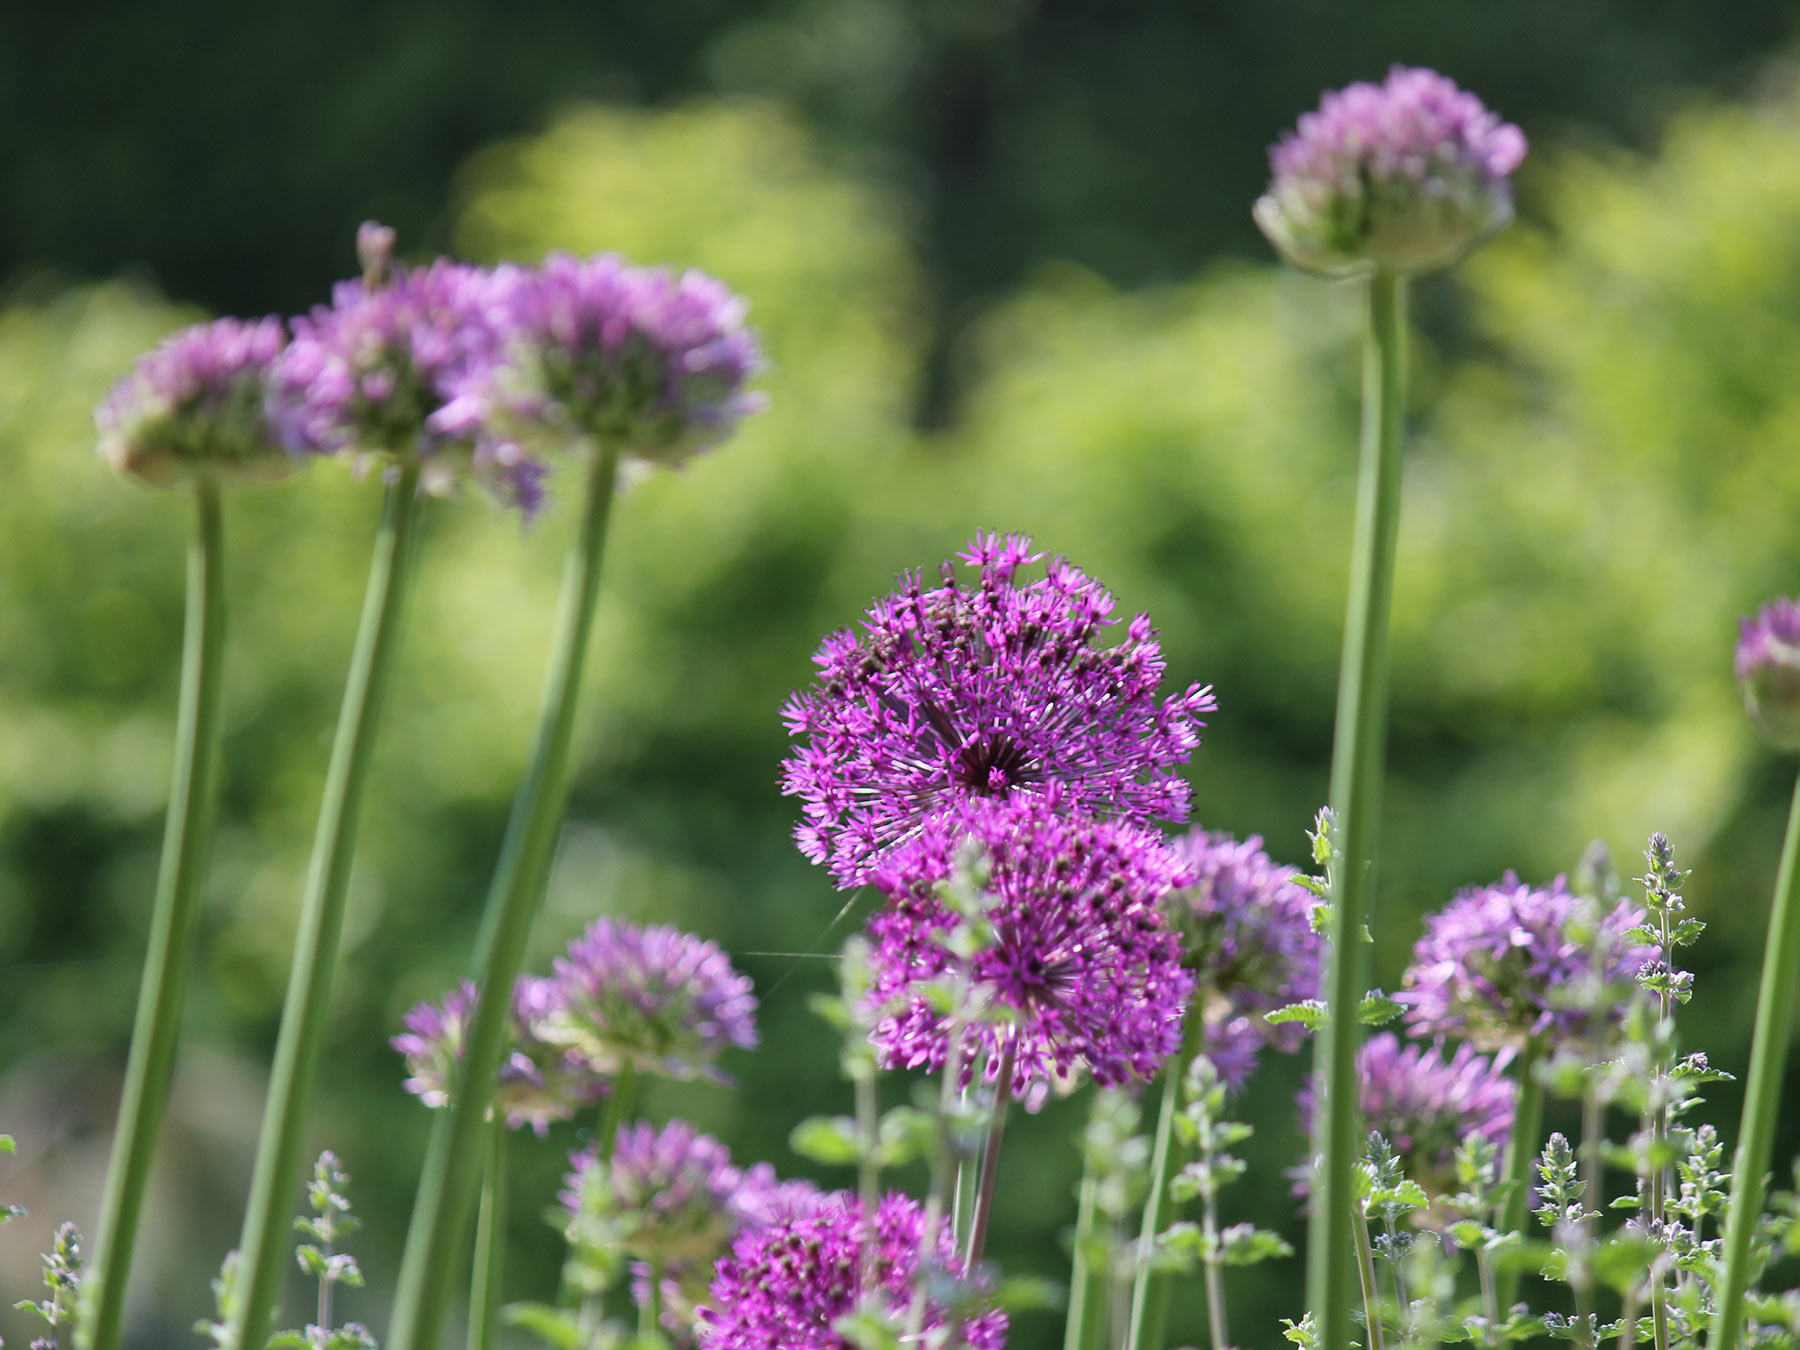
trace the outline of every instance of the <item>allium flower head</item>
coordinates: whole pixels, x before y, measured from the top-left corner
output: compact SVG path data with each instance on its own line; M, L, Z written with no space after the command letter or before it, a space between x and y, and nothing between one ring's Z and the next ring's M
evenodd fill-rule
M1735 655L1735 670L1750 716L1773 744L1785 751L1800 750L1800 601L1779 597L1762 606L1754 616L1740 621L1740 638Z
M706 1304L700 1311L701 1343L710 1350L852 1350L852 1343L832 1325L857 1306L864 1244L870 1247L873 1292L886 1300L888 1313L903 1321L912 1296L925 1232L921 1206L907 1197L891 1193L880 1202L871 1225L855 1197L841 1193L819 1203L810 1213L740 1236L731 1255L719 1261ZM1004 1346L1008 1319L999 1308L964 1314L958 1336L946 1343L946 1350L999 1350ZM961 1272L948 1222L939 1226L937 1263L955 1275ZM926 1309L925 1328L928 1333L945 1326L946 1311L934 1298Z
M495 1101L512 1129L529 1123L540 1136L551 1122L568 1119L582 1108L603 1098L609 1083L591 1062L541 1037L549 1012L560 1002L560 992L550 980L523 975L516 981L509 1022L510 1045L499 1071ZM480 994L475 982L466 980L437 1002L420 1002L404 1016L405 1033L392 1038L391 1046L405 1057L409 1076L404 1085L431 1108L448 1106L467 1028Z
M820 674L811 689L791 696L782 714L797 744L783 765L783 791L805 803L796 837L805 855L827 865L843 887L860 885L884 852L914 836L929 819L972 802L1059 790L1068 811L1139 821L1186 818L1190 789L1177 772L1200 741L1198 715L1215 707L1210 688L1195 687L1158 702L1165 661L1146 615L1131 620L1121 641L1105 647L1099 641L1113 620L1114 597L1062 559L1051 559L1042 578L1022 582L1019 570L1040 560L1026 537L985 535L960 556L976 575L965 583L946 562L938 587L927 588L918 573L905 576L898 593L874 602L859 634L846 629L826 638L814 659Z
M1304 115L1270 152L1272 184L1253 210L1258 225L1285 259L1304 269L1337 277L1366 272L1410 273L1444 267L1503 228L1513 218L1510 177L1524 158L1527 142L1518 127L1502 122L1475 97L1432 70L1395 66L1382 85L1359 82L1323 96L1318 111Z
M751 1048L757 1043L755 1012L757 1004L749 978L735 971L724 952L714 943L666 926L641 926L602 918L595 921L554 963L561 1004L547 1020L543 1033L613 1071L626 1067L674 1078L704 1077L727 1082L715 1062L726 1047Z
M295 461L283 451L265 410L270 369L287 343L281 320L270 317L250 322L227 318L185 328L163 341L116 384L96 411L100 455L120 471L158 487L204 478L223 480L272 480L293 471Z
M1035 1105L1053 1081L1084 1067L1102 1087L1152 1077L1179 1046L1182 1019L1194 978L1182 968L1179 939L1162 918L1160 906L1169 892L1189 878L1183 863L1159 838L1134 826L1064 816L1058 802L1023 798L971 801L955 821L939 821L891 856L871 878L890 901L870 922L872 982L868 1004L878 1018L871 1037L890 1066L941 1068L949 1050L950 1022L927 988L961 961L944 944L960 920L942 901L937 887L950 877L967 839L979 846L989 865L983 915L993 938L967 961L966 977L974 1000L1008 1010L1006 1021L979 1020L964 1029L963 1072L966 1080L984 1051L988 1073L996 1073L1005 1041L1014 1043L1012 1091Z
M1630 986L1655 949L1636 945L1626 935L1643 921L1644 913L1622 900L1607 912L1571 893L1560 876L1546 889L1530 887L1509 872L1499 884L1462 891L1445 909L1428 919L1398 1000L1407 1007L1406 1019L1414 1036L1464 1038L1485 1049L1521 1048L1537 1037L1551 1043L1587 1040L1597 1019L1615 1024L1623 1012L1622 1001L1599 991L1598 986ZM1600 1001L1601 1007L1580 1007L1584 994L1588 1002Z
M473 463L485 429L486 405L476 391L498 357L507 321L507 297L517 282L516 269L485 270L441 259L423 268L394 268L385 283L373 287L349 280L334 286L331 304L293 321L294 339L278 364L272 406L275 420L290 451L328 455L345 451L397 462L418 462L430 487L444 491Z
M1503 1154L1514 1117L1515 1086L1504 1071L1514 1055L1508 1048L1491 1059L1463 1043L1446 1060L1442 1047L1405 1044L1391 1033L1381 1032L1367 1040L1358 1053L1360 1109L1367 1128L1381 1132L1403 1163L1407 1177L1418 1182L1435 1201L1456 1190L1454 1155L1464 1137L1478 1133ZM1299 1114L1304 1133L1310 1136L1315 1103L1310 1085L1299 1094Z
M745 385L763 363L756 336L744 323L748 303L714 279L692 270L682 274L631 267L612 254L583 259L552 253L538 269L520 273L509 295L509 338L506 363L494 370L491 395L527 439L562 445L573 439L614 444L632 458L675 463L726 438L763 401Z

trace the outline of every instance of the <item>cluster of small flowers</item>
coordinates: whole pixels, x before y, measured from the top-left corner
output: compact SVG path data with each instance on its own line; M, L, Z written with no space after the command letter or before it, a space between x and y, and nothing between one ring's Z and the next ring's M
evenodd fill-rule
M444 491L471 472L528 515L540 505L553 451L592 444L607 444L626 456L675 463L725 437L760 400L744 387L762 360L741 299L706 275L631 267L613 254L584 259L554 254L538 267L473 267L441 258L420 267L391 263L392 231L368 224L358 236L365 276L334 286L330 303L289 321L222 319L193 326L167 339L114 388L97 412L101 454L121 470L151 484L272 478L311 456L348 454L361 463L416 467L426 487Z

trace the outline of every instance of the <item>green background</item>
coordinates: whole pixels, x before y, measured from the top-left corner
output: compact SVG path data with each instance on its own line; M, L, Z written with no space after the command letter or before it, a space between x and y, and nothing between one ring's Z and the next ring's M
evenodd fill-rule
M1356 294L1275 269L1247 221L1268 141L1327 88L1404 61L1440 65L1532 136L1517 227L1463 268L1415 289L1414 405L1396 598L1393 736L1375 965L1395 985L1422 913L1509 867L1543 880L1604 837L1629 875L1651 828L1670 833L1707 923L1683 1041L1740 1070L1791 767L1758 745L1728 674L1736 616L1800 580L1800 97L1779 54L1794 29L1788 6L1327 4L823 3L377 7L320 2L268 10L195 3L20 14L0 67L0 650L0 1124L21 1146L0 1168L0 1196L33 1212L0 1232L0 1295L24 1297L56 1220L92 1221L133 1002L166 790L188 503L115 480L91 453L93 402L163 332L208 312L295 311L323 297L365 215L397 223L406 254L529 259L562 247L707 268L748 296L770 352L769 409L719 452L630 488L611 544L573 804L535 964L599 912L676 922L725 943L760 987L765 1050L735 1061L742 1089L652 1088L650 1113L680 1112L792 1174L785 1135L801 1115L848 1109L805 993L828 986L840 898L789 844L778 709L818 642L907 567L936 564L981 527L1026 531L1096 574L1162 628L1173 682L1212 681L1222 704L1192 768L1197 818L1298 860L1325 781L1346 564L1358 375ZM314 1133L353 1173L369 1289L342 1302L379 1332L427 1124L385 1043L406 1007L460 974L536 704L567 509L527 531L474 494L430 507L426 554L366 824ZM135 1334L143 1345L184 1343L237 1222L310 832L377 508L375 487L330 465L228 502L231 637L222 815L177 1090L140 1256ZM1082 1102L1057 1102L1010 1130L992 1251L1010 1271L1062 1275ZM1261 1134L1224 1217L1298 1229L1287 1193L1298 1063L1276 1056L1243 1099ZM1274 1345L1276 1316L1296 1314L1297 1261L1237 1277L1232 1318L1241 1345ZM542 1295L555 1283L556 1242L527 1197L517 1206L510 1295ZM521 1195L549 1201L575 1126L517 1145ZM1014 1345L1051 1344L1055 1326L1022 1319Z

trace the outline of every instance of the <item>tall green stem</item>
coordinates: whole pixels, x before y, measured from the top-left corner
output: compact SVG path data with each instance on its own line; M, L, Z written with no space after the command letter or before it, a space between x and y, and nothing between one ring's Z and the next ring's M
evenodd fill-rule
M1782 1093L1782 1074L1787 1052L1796 979L1800 977L1800 788L1798 784L1788 823L1772 907L1745 1098L1734 1165L1722 1255L1723 1275L1717 1313L1708 1342L1709 1350L1735 1350L1742 1340L1745 1300L1751 1276L1751 1242L1763 1205L1765 1180Z
M1102 1350L1106 1337L1109 1280L1105 1268L1095 1268L1087 1258L1087 1249L1094 1242L1096 1225L1101 1221L1098 1206L1099 1180L1091 1157L1086 1165L1080 1191L1063 1350Z
M620 1068L613 1080L609 1097L601 1118L600 1135L596 1142L596 1151L600 1161L609 1162L614 1152L619 1132L629 1118L635 1103L638 1074L635 1064L626 1061Z
M504 1113L496 1109L489 1124L489 1149L479 1206L472 1275L467 1350L493 1350L502 1295L506 1218L506 1150L509 1131Z
M222 514L218 485L204 480L196 485L196 530L189 552L182 672L171 788L148 944L121 1102L102 1201L95 1260L87 1284L88 1311L82 1322L84 1344L95 1350L115 1350L120 1341L124 1303L137 1227L172 1076L196 916L203 889L213 820L213 780L218 754L224 625Z
M566 807L571 749L581 680L592 626L618 459L616 447L600 447L593 456L583 513L565 571L553 644L549 677L530 765L517 794L490 892L476 961L481 993L468 1029L452 1103L435 1122L412 1215L396 1291L388 1350L439 1350L451 1292L455 1255L466 1235L479 1168L476 1163L480 1135L503 1047L511 997L534 919L540 907Z
M1182 1048L1163 1070L1163 1090L1153 1147L1149 1191L1145 1200L1140 1246L1143 1253L1149 1253L1155 1240L1178 1216L1178 1207L1169 1195L1169 1185L1187 1160L1187 1151L1174 1129L1174 1120L1179 1113L1185 1077L1189 1066L1204 1042L1204 1020L1198 1006L1189 1010ZM1152 1270L1148 1262L1140 1262L1133 1284L1127 1350L1161 1350L1165 1342L1168 1307L1173 1280L1168 1272Z
M1362 937L1369 910L1386 742L1389 620L1401 487L1404 422L1403 280L1379 273L1368 280L1363 413L1355 531L1340 678L1330 791L1338 850L1334 876L1328 994L1329 1021L1321 1045L1319 1077L1326 1090L1316 1149L1322 1156L1309 1235L1308 1298L1317 1320L1322 1350L1344 1350L1349 1343L1356 1276L1352 1234L1353 1177L1360 1150L1356 1061L1367 958Z
M999 1055L994 1086L994 1099L980 1163L979 1180L968 1231L964 1268L973 1275L984 1254L996 1192L999 1159L1003 1142L1008 1106L1011 1099L1017 1040L1009 1034Z
M321 802L240 1245L241 1299L233 1330L238 1346L261 1346L268 1338L274 1306L288 1263L292 1195L301 1176L307 1111L327 1022L362 805L413 570L420 505L417 467L408 467L387 489Z
M1517 1062L1517 1089L1513 1122L1504 1162L1503 1182L1510 1184L1501 1212L1500 1231L1528 1237L1526 1228L1532 1169L1537 1156L1543 1105L1543 1087L1535 1070L1541 1053L1535 1043L1528 1043ZM1508 1314L1517 1296L1520 1276L1515 1265L1501 1268L1496 1277L1501 1316Z

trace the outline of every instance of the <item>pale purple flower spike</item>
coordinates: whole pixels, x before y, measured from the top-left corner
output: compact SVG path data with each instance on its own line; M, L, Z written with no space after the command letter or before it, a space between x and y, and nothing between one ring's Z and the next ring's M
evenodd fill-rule
M1800 601L1780 597L1763 605L1754 616L1742 619L1734 666L1750 717L1776 747L1788 751L1800 750Z

